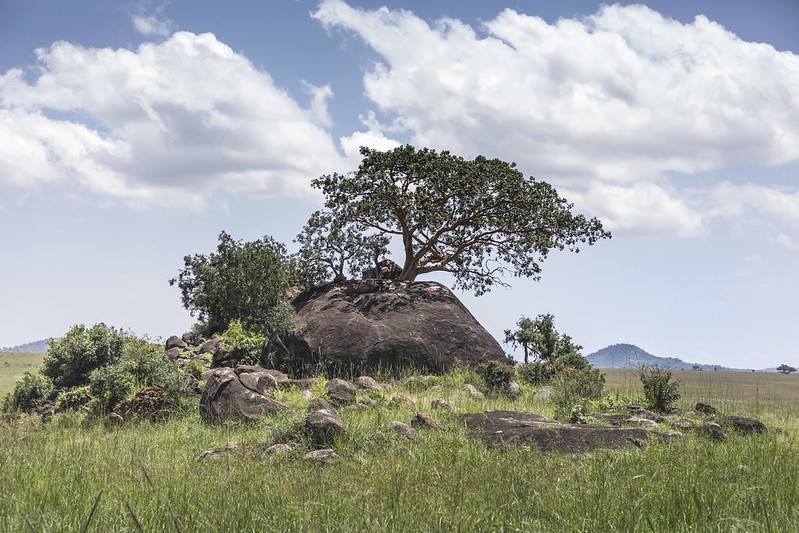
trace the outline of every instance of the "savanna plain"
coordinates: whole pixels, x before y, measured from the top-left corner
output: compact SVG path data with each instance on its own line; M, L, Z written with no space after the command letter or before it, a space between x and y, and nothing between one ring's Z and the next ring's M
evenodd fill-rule
M543 453L522 445L492 449L463 435L459 414L506 408L552 416L554 408L546 401L533 401L536 388L521 383L523 398L514 401L500 396L478 400L464 393L464 383L480 384L480 377L465 369L423 382L376 376L383 386L382 394L370 393L379 405L367 410L345 407L340 410L347 430L333 445L340 458L332 464L318 464L302 459L307 448L301 429L308 401L298 389L279 390L277 399L294 409L294 414L275 415L256 425L228 423L209 425L201 422L195 397L164 423L132 422L111 428L75 413L58 413L45 425L34 415L0 421L0 531L405 531L479 531L612 532L647 531L744 532L799 531L799 404L799 376L740 372L674 372L681 382L679 407L692 408L696 402L711 403L723 413L757 417L770 429L761 436L734 436L721 443L692 432L670 443L650 442L639 448L581 454ZM605 371L607 396L596 405L637 400L642 390L635 371ZM408 440L385 429L392 420L408 423L416 412L430 413L445 426L446 431L420 431L418 440ZM4 354L0 364L0 393L6 393L28 366L41 364L41 357ZM299 452L286 455L266 455L263 450L276 442L291 442ZM415 409L383 401L402 392L416 403ZM454 401L453 411L433 410L430 402L438 397ZM325 379L321 377L313 392L322 394Z

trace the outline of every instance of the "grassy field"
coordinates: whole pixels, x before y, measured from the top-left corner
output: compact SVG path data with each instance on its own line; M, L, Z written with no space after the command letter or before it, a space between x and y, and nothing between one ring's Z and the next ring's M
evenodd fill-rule
M279 399L295 409L295 414L273 418L255 426L202 424L193 405L163 424L134 423L115 428L87 422L74 415L56 415L48 426L26 418L0 424L0 531L492 531L615 532L645 531L744 532L799 531L799 445L795 412L795 376L720 374L684 377L684 406L701 399L723 408L741 407L732 412L757 413L783 428L758 437L733 437L721 443L693 434L673 444L654 444L628 451L601 451L582 455L542 454L530 448L489 449L462 436L456 414L434 413L448 431L420 433L420 439L409 442L386 429L392 420L408 422L416 410L431 413L430 400L444 396L456 402L458 413L498 409L528 410L551 416L551 405L531 401L533 390L525 387L522 401L469 399L463 391L463 384L475 377L463 371L439 380L435 389L418 390L392 385L385 392L386 399L401 391L417 401L417 409L379 407L368 410L341 409L348 433L333 446L342 458L332 465L317 465L301 459L306 447L299 431L308 401L297 391L280 392ZM639 392L634 374L608 373L608 391L629 396ZM299 451L289 456L265 456L262 449L277 441L294 443ZM204 450L220 449L232 440L238 447L214 460L198 460Z
M6 393L12 391L17 380L21 379L26 371L34 372L42 363L44 354L12 353L0 353L0 400L4 397Z

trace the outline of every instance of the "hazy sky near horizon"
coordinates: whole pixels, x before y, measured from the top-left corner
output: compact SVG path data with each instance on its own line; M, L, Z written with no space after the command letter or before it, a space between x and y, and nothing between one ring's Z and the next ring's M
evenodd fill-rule
M269 234L289 244L321 199L309 186L313 177L356 168L360 144L382 149L405 143L515 161L524 173L551 182L584 213L601 218L614 237L575 254L555 253L544 264L541 282L510 278L512 289L497 289L480 298L458 293L479 321L498 338L522 316L555 313L557 329L571 335L588 353L613 343L630 342L656 355L751 369L799 363L795 324L799 301L799 5L792 0L623 2L611 5L582 1L442 1L296 0L211 2L0 0L0 347L61 335L74 324L101 322L162 338L188 329L193 322L168 279L176 275L186 254L213 252L220 230L247 241Z

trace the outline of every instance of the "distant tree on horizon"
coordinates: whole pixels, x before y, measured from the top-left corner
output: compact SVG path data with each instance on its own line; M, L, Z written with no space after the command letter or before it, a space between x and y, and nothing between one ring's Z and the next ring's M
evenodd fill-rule
M786 364L782 364L776 368L777 371L784 374L789 374L797 371L797 369Z

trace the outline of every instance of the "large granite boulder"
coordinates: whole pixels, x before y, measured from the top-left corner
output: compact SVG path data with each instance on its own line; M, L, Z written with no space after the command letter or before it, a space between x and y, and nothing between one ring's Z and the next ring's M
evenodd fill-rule
M292 301L296 313L293 319L293 332L269 346L273 365L292 374L312 374L318 372L320 365L329 372L350 375L376 370L397 371L408 366L435 373L441 373L458 364L472 365L490 361L505 361L505 355L499 344L478 322L449 289L436 282L405 282L369 279L328 284L306 291Z

